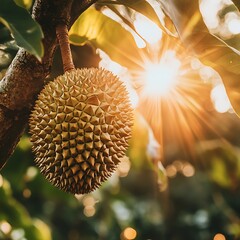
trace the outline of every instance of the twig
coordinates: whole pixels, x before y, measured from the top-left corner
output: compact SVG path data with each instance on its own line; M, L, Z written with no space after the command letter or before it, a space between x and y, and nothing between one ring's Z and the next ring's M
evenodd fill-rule
M69 41L68 34L68 30L66 25L64 24L58 24L56 28L56 33L58 40L61 52L62 59L64 71L65 72L72 70L75 68L73 63L71 51Z

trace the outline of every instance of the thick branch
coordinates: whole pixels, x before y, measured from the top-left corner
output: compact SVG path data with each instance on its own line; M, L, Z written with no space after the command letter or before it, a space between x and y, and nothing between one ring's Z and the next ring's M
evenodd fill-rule
M49 76L55 50L57 45L55 30L58 24L66 24L70 27L80 14L88 7L96 1L94 0L36 0L33 10L33 17L41 24L44 34L44 39L43 41L45 54L41 62L40 62L33 56L21 49L20 49L8 70L5 77L0 82L0 166L1 169L13 152L27 124L27 120L32 106L38 94L43 87L45 78Z

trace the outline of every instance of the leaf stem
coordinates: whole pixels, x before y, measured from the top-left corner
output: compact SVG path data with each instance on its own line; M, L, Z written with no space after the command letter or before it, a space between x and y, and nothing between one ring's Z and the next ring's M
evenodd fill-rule
M58 40L60 48L62 59L64 72L66 72L75 69L72 58L72 56L69 42L68 31L67 26L64 24L58 24L56 28L56 33Z

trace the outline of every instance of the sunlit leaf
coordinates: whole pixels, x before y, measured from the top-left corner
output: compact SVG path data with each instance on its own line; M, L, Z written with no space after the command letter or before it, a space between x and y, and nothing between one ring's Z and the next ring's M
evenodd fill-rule
M93 8L90 8L82 14L74 24L70 30L69 34L70 42L76 45L83 45L89 42L96 48L99 48L108 54L113 61L117 62L123 66L127 67L131 67L135 69L139 68L141 63L141 57L140 52L131 33L124 29L120 24L101 13Z
M33 20L31 16L27 10L15 4L13 0L0 0L1 4L0 13L0 20L11 32L15 40L19 46L24 48L30 53L36 56L40 60L43 55L44 50L43 49L43 45L41 41L43 34L40 26L37 22Z
M200 60L204 63L214 68L221 76L229 98L232 105L236 113L240 116L240 81L239 83L240 75L240 52L236 49L233 48L228 45L222 40L215 36L209 33L209 31L203 21L202 16L199 9L198 1L187 0L183 1L173 0L168 1L158 0L159 1L174 23L181 38L185 45L192 48ZM240 36L239 39L240 42Z
M9 40L11 41L7 41L2 44L0 44L0 50L3 50L7 52L12 52L16 53L17 52L19 48L14 40Z
M145 0L136 0L138 1L132 0L118 0L116 1L130 8L135 10L135 11L140 13L144 15L144 16L148 18L155 23L165 32L171 35L173 35L164 25L159 18L152 6Z
M5 52L1 50L0 51L0 69L6 68L11 62L12 58L10 54Z
M50 240L52 239L51 234L50 228L42 221L39 219L34 219L32 223L34 224L29 228L28 227L28 232L26 234L27 239L31 239L40 240L44 239L45 240Z
M236 6L239 10L240 8L240 1L238 0L232 0L232 1Z
M215 183L224 188L235 189L239 186L240 182L240 161L239 148L229 145L218 140L214 140L210 141L202 142L201 149L201 158L205 159L206 169L210 177Z
M118 0L114 1L102 0L98 2L98 4L107 6L109 8L115 12L116 11L116 7L113 5L124 5L124 6L134 10L139 13L140 13L146 17L150 20L154 22L161 30L170 35L176 37L175 31L169 30L169 28L165 26L164 21L161 19L159 17L155 11L153 7L148 1L144 0L140 0L136 1L132 0L128 1L129 0ZM124 15L121 15L120 18L124 19ZM129 27L133 27L128 23L126 24L131 26ZM129 21L125 19L124 22L125 22Z
M147 146L149 142L149 130L150 128L148 124L141 114L139 112L135 112L134 119L134 123L132 131L132 137L130 141L130 147L128 153L129 157L131 161L136 167L140 167L142 164L146 164L146 159L150 158L147 154Z
M210 161L212 161L211 166L210 176L212 180L222 187L231 188L231 180L229 178L226 166L225 165L221 158L215 158Z
M106 6L115 13L123 22L125 24L131 28L129 29L131 29L137 33L135 34L138 34L135 30L134 24L126 18L125 19L124 14L121 14L119 10L113 5L110 4ZM141 36L138 37L142 38Z
M31 9L30 8L32 5L32 0L14 0L14 2L18 5L27 9Z
M231 223L228 227L230 233L234 235L236 239L237 237L237 240L240 236L240 225L237 223Z

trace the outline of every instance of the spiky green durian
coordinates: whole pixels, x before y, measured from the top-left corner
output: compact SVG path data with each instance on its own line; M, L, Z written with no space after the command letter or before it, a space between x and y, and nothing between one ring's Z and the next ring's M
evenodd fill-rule
M31 140L33 144L32 149L36 156L35 161L43 175L54 185L67 192L78 194L88 193L95 189L112 174L128 147L128 141L131 136L131 130L133 114L127 90L121 81L109 71L95 68L88 69L78 69L67 72L63 75L56 78L54 81L47 84L40 94L30 117L30 126Z

